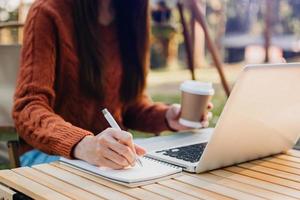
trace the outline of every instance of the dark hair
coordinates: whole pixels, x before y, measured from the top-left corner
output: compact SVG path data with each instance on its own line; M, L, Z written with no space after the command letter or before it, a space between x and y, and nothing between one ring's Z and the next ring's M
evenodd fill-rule
M149 51L149 4L148 0L112 0L115 13L115 21L123 69L123 75L121 83L120 94L122 102L129 103L134 101L139 98L145 88ZM80 65L80 79L81 85L89 94L103 98L102 75L102 55L99 51L98 45L101 41L95 27L99 26L98 18L99 14L99 0L74 0L74 22L76 34L77 49Z

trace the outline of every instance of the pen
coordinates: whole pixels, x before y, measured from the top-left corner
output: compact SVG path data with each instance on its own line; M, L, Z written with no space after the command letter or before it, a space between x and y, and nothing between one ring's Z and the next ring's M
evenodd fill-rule
M113 117L107 109L106 108L102 110L102 112L106 120L107 120L111 127L117 129L121 131L121 129ZM135 160L140 166L144 166L143 165L141 161L138 157L139 156L135 155Z

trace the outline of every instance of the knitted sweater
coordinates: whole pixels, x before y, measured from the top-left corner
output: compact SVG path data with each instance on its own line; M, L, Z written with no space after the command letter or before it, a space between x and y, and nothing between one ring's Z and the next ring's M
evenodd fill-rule
M102 100L85 95L79 83L79 61L76 48L72 9L72 0L37 0L31 7L24 29L24 37L21 61L14 101L13 116L18 133L25 142L22 146L21 153L29 149L36 148L49 154L53 154L72 158L72 150L81 139L88 135L98 134L109 126L102 114L101 109L106 108L110 111L122 128L138 130L157 133L167 129L165 114L169 106L159 103L154 103L145 95L133 105L123 105L120 99L119 91L122 73L122 66L115 29L114 25L103 26L99 25L101 36L101 50L104 54L104 65L103 70L105 74L104 86L104 99Z

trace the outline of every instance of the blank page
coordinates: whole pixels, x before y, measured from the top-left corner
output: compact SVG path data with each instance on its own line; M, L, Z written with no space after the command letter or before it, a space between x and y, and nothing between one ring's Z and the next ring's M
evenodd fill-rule
M168 164L164 163L148 158L144 157L140 158L143 165L142 167L137 164L133 167L128 168L119 170L115 170L107 168L99 167L89 164L87 162L79 160L70 160L65 158L61 158L60 161L64 162L77 167L84 170L88 171L112 180L114 181L126 183L131 184L129 183L134 183L148 181L162 178L164 177L173 175L182 171L182 169Z

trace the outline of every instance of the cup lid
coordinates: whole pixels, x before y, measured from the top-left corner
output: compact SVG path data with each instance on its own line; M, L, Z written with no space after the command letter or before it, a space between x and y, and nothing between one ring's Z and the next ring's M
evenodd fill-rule
M190 80L186 80L188 81L184 81L180 86L180 90L185 92L200 95L214 95L214 91L215 93L213 86L211 82L202 82Z

